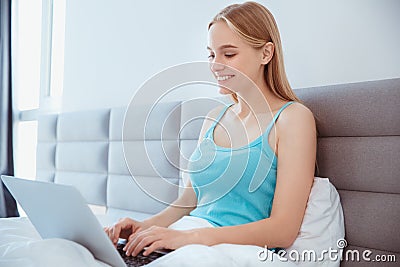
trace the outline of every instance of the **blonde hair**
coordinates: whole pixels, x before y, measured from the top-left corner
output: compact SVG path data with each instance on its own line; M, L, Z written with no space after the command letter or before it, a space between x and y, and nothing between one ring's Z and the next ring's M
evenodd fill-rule
M285 70L284 65L281 41L277 25L273 16L269 10L261 4L254 2L246 2L242 4L233 4L228 6L219 12L208 25L208 30L215 22L224 21L232 31L236 33L243 39L256 49L261 48L268 42L272 42L274 45L274 53L270 62L264 66L264 78L268 86L277 97L284 100L301 102L293 91L288 81ZM232 96L236 102L238 102L237 95L233 94Z

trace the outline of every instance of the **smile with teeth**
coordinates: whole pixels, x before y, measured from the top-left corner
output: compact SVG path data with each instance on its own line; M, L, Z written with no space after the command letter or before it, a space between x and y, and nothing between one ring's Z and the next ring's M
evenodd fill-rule
M216 77L218 81L224 81L229 79L233 77L235 75L227 75L223 76L218 76Z

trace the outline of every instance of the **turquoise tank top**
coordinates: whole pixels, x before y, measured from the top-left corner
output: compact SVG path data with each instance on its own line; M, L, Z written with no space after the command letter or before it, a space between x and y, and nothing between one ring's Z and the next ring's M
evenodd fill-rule
M197 197L198 205L190 214L207 220L215 226L230 226L248 223L268 218L271 212L277 177L277 159L275 154L268 142L268 136L275 122L283 110L294 102L292 101L282 106L272 119L264 133L256 139L243 147L235 148L227 148L216 145L213 138L214 128L231 105L225 106L213 124L206 132L203 139L196 148L189 159L188 170L192 185Z

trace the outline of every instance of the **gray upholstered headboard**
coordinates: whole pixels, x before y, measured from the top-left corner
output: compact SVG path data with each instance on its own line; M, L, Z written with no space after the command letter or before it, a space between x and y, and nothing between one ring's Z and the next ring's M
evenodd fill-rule
M317 116L319 133L317 158L320 176L329 178L339 191L344 212L348 249L357 249L361 252L368 248L375 254L395 254L400 261L400 119L400 79L387 80L299 89L294 91ZM42 116L39 121L39 127L37 157L37 179L75 185L80 189L89 203L108 206L108 213L122 213L141 219L164 208L164 204L154 200L143 192L131 178L123 157L121 140L124 108L109 109ZM155 114L150 134L146 138L156 158L157 170L145 164L132 171L136 178L160 191L164 198L173 201L180 193L175 185L182 184L182 173L171 163L184 163L196 144L202 121L190 119L203 116L218 103L214 101L195 101L181 106L181 102L163 104ZM146 151L134 150L138 142L143 142L133 126L127 133L131 149L137 153L137 161L146 156ZM159 188L159 179L157 171L170 182L171 186ZM163 138L166 145L161 144L160 123L167 121ZM364 266L366 262L343 262L341 266ZM397 263L379 262L367 266L395 266ZM165 159L163 148L174 159Z
M370 258L378 254L396 254L397 263L383 262L370 262L367 266L397 266L400 259L400 149L400 79L386 80L300 89L295 92L313 112L317 116L319 133L317 159L319 170L319 176L328 177L338 190L343 208L346 231L346 239L349 245L346 250L357 249L361 252L369 248L373 253ZM341 266L366 266L365 261L357 262L342 262Z
M126 163L123 152L122 133L125 112L126 108L114 108L109 109L82 111L66 113L55 115L44 115L39 118L37 154L37 179L76 186L90 204L106 206L109 215L126 216L132 216L141 219L162 210L167 205L147 195L132 178ZM131 169L133 175L140 185L150 186L156 195L169 204L179 196L179 185L183 185L182 176L178 165L183 165L196 146L198 137L204 116L216 105L221 104L221 100L200 99L196 101L160 103L152 112L152 116L147 119L147 132L145 141L135 125L129 125L124 134L125 148L130 156L127 160L136 160L144 163L137 165L135 169ZM150 157L153 165L147 163L142 160L146 157ZM161 184L159 179L166 179L171 185ZM146 152L141 144L146 141Z

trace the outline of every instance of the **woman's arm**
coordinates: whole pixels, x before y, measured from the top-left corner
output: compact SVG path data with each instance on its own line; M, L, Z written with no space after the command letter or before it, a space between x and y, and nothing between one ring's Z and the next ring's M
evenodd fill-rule
M156 226L167 227L184 216L189 214L196 206L197 200L196 196L191 184L190 179L181 196L171 204L164 210L148 219L143 221L144 224L149 227L152 226Z
M272 247L280 247L285 248L291 246L297 237L304 215L314 176L316 153L316 132L315 121L312 112L307 108L301 104L295 103L284 110L276 124L277 129L278 147L278 164L277 181L271 214L269 218L260 221L236 226L198 229L193 232L201 243L207 245L212 245L222 243L247 244Z
M182 217L189 214L191 210L193 210L196 205L197 199L194 192L192 187L190 181L189 181L187 186L181 196L165 209L159 213L142 222L134 220L130 218L123 218L110 227L103 227L106 233L114 244L115 246L117 243L119 238L127 239L133 234L144 230L149 228L153 226L157 226L166 227L168 226Z

